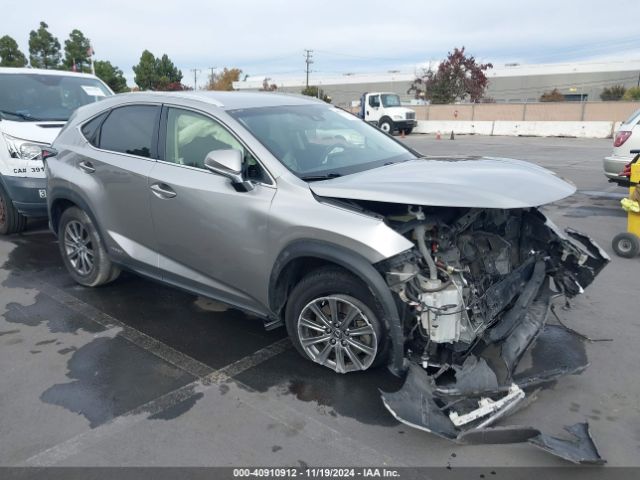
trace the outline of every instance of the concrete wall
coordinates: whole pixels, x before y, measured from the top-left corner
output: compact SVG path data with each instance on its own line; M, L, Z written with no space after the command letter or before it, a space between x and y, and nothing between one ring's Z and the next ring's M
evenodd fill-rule
M416 111L416 118L420 120L473 121L492 121L496 120L507 121L607 121L612 122L623 121L640 108L640 102L544 102L546 103L480 104L439 105L414 106L410 107Z
M439 133L446 139L453 131L456 135L463 134L494 135L499 136L527 136L597 138L609 138L620 124L616 122L602 121L509 121L502 120L494 121L473 121L463 120L459 121L441 120L419 120L414 133L435 134Z

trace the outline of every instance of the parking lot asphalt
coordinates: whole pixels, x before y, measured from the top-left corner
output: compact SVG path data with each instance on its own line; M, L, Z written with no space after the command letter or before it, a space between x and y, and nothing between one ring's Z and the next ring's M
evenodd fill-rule
M377 389L396 390L402 383L383 368L359 374L337 375L302 359L291 347L283 330L265 332L261 321L219 304L125 273L113 284L92 290L79 286L65 273L55 238L42 221L31 223L25 233L0 239L0 465L130 466L343 465L444 466L561 466L567 463L526 445L460 446L398 423L383 407ZM538 394L538 400L501 424L533 425L550 434L562 436L562 426L588 420L593 437L609 466L640 466L640 381L637 374L640 321L636 312L640 258L628 260L613 256L610 239L626 227L625 215L618 205L626 190L605 182L600 161L610 150L611 140L540 138L462 137L437 141L431 136L413 135L402 140L427 155L486 155L517 158L541 164L576 183L578 193L543 210L562 227L569 225L592 236L612 257L612 262L589 289L562 314L566 324L592 339L609 341L583 342L592 365L581 375L567 377Z

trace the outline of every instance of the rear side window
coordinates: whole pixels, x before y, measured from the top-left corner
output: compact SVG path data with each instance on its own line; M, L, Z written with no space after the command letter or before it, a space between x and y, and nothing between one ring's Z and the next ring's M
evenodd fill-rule
M102 125L99 136L99 145L102 149L151 158L153 141L158 126L160 110L160 106L140 105L115 108L111 112Z
M100 128L104 120L109 112L106 112L99 115L93 119L83 125L81 129L82 133L87 140L94 146L99 147L99 138Z

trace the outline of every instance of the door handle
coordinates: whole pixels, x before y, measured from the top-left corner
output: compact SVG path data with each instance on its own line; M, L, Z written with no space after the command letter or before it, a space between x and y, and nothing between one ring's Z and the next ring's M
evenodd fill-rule
M163 183L155 183L150 186L150 189L160 198L172 198L176 196L176 192L167 185Z
M83 170L84 172L89 173L93 173L95 172L95 168L90 161L85 161L83 160L78 163L79 168Z

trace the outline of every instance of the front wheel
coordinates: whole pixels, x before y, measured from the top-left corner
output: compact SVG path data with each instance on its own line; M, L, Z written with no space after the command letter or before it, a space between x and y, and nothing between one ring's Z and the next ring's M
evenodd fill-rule
M76 207L71 207L63 212L59 224L58 237L60 252L66 267L70 274L76 282L84 286L93 287L108 283L116 279L120 272L119 268L114 265L109 258L96 229L88 215L82 210Z
M8 194L0 183L0 235L7 235L22 232L26 226L26 218L17 210Z
M391 135L393 132L393 125L391 121L387 119L383 120L379 123L379 128L384 132Z
M302 356L339 373L366 370L385 361L387 352L387 333L383 320L381 309L365 285L354 276L338 268L328 267L311 273L302 279L293 289L288 300L285 315L287 330L295 347Z

